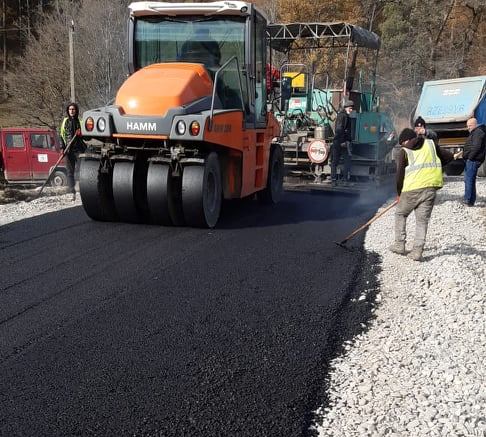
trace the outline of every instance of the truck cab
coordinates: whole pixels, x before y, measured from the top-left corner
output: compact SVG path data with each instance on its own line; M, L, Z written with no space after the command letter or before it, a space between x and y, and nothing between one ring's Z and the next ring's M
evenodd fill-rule
M57 134L54 130L42 128L4 128L0 130L0 180L5 183L12 184L36 184L44 182L53 167L60 157L62 152L60 146ZM54 186L63 186L67 185L67 174L65 162L61 162L58 166L52 178L51 183Z

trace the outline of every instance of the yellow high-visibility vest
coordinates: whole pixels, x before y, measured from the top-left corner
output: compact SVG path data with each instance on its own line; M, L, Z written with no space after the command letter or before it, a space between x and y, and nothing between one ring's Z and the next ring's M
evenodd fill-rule
M408 163L405 169L405 174L402 192L405 192L419 189L432 187L441 188L443 184L442 163L437 155L434 141L429 139L425 139L424 143L420 149L414 150L403 148L407 155Z
M64 117L60 128L60 136L63 140L65 144L66 145L67 145L70 139L68 136L66 129L66 125L68 120L69 120L69 117ZM79 122L81 128L82 119L78 117Z

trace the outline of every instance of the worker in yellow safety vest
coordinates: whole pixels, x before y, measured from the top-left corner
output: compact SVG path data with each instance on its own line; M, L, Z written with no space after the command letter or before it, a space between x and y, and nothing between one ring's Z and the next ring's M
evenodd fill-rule
M396 157L397 165L397 193L399 197L395 215L395 242L389 249L396 254L405 255L406 235L406 220L411 212L415 210L416 224L415 236L412 249L408 256L415 261L421 261L427 232L428 224L434 204L437 190L443 186L443 179L442 166L458 157L450 152L440 148L436 142L423 136L418 136L414 130L407 128L401 132L399 138L400 150Z
M73 141L67 153L67 158L66 162L67 166L68 185L73 195L73 201L76 197L75 184L75 169L79 154L84 152L86 150L86 146L81 137L81 121L79 118L79 109L77 103L71 102L66 108L66 115L61 123L60 132L62 147L64 149Z

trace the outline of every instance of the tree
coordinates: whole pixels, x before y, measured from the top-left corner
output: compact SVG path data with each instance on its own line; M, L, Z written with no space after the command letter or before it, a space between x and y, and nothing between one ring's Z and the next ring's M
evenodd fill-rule
M32 0L21 2L17 0L0 0L6 7L6 27L14 29L8 36L9 53L7 83L10 96L25 123L57 125L69 98L68 24L73 17L75 22L76 84L77 98L82 108L92 108L106 103L113 98L126 73L126 25L128 0ZM486 42L486 0L326 0L302 0L297 3L292 0L255 0L273 22L329 22L344 21L371 29L379 34L382 40L378 70L378 87L386 106L396 118L407 119L418 98L422 82L427 80L486 74L486 64L483 53ZM309 50L293 60L314 64L318 70L330 72L336 86L343 74L344 66L343 56ZM23 50L22 58L14 65L11 58L15 50ZM371 63L369 59L357 67L369 68ZM277 64L284 59L275 58L271 61Z
M80 107L85 109L106 104L112 97L125 76L126 68L126 24L127 10L125 2L105 0L82 0L77 3L59 0L61 5L58 12L44 14L38 24L36 35L29 39L23 56L7 76L8 91L19 115L27 123L35 122L40 125L57 126L70 97L69 68L68 26L72 18L75 23L75 80L77 99Z
M396 117L406 118L417 102L421 85L425 80L442 79L481 74L480 57L471 56L480 48L480 34L485 34L484 24L481 20L484 16L486 7L483 0L426 0L416 1L408 0L406 1L390 1L384 5L381 15L379 29L383 43L383 47L380 65L380 81L392 111Z

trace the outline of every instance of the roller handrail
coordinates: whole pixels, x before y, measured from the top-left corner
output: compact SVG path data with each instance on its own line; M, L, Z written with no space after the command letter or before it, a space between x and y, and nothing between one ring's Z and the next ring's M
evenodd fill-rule
M233 56L225 62L216 72L215 75L212 96L210 117L208 129L211 132L214 113L214 105L218 81L220 73L232 62L235 61L238 74L240 95L241 99L241 108L243 112L245 112L244 107L244 103L242 83L241 78L239 64L237 56Z

